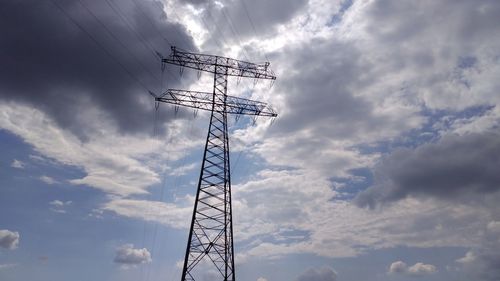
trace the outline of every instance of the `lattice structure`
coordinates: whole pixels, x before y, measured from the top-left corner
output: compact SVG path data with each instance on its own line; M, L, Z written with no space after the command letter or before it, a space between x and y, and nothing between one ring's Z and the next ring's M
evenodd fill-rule
M217 106L222 106L223 97L217 96L215 102L213 99L213 93L205 92L191 91L172 89L170 89L161 96L156 99L158 101L179 105L196 109L211 111L214 102L217 103ZM275 111L265 103L227 95L226 98L226 112L230 114L234 114L258 116L262 116L275 117L276 115Z
M275 74L269 69L269 63L261 64L256 64L219 56L199 54L182 51L173 47L170 56L162 59L162 62L212 73L214 74L214 84L213 93L178 90L170 89L160 96L155 97L155 101L204 110L211 111L210 123L205 146L195 203L191 223L181 281L190 281L201 280L209 274L213 274L214 281L235 281L233 234L231 194L231 184L227 119L228 114L277 117L277 115L271 107L264 103L227 95L227 82L228 76L232 76L276 80Z

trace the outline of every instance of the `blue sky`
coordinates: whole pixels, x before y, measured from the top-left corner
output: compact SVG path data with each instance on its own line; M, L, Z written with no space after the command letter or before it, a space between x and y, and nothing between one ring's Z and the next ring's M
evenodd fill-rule
M3 59L0 72L0 280L179 280L209 117L207 113L198 113L161 104L157 112L148 90L159 94L169 88L211 91L214 77L169 65L163 72L156 51L167 57L171 44L195 52L221 55L254 62L269 61L278 78L271 88L268 83L230 79L228 94L268 102L279 114L275 121L260 117L254 125L251 119L230 120L230 132L235 241L236 275L239 281L470 280L500 280L500 242L500 178L497 171L500 164L500 82L499 1L282 0L272 1L136 0L8 1L0 3L0 53ZM216 281L208 271L199 281Z

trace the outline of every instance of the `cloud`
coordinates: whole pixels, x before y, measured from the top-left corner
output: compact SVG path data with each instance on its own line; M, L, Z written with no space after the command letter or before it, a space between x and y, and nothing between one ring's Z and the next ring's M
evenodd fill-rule
M21 3L13 0L3 1L3 15L0 20L0 32L5 35L0 39L6 59L0 72L0 99L4 101L13 101L25 104L43 111L60 126L73 132L81 139L88 139L87 122L79 113L87 111L89 107L95 107L106 113L102 117L115 124L121 133L134 133L151 134L150 128L151 116L150 112L151 100L147 92L136 80L140 81L151 90L158 91L161 83L159 60L154 51L168 54L170 47L168 42L175 44L182 43L187 49L195 50L190 37L182 25L171 23L164 12L164 7L161 1L128 1L118 4L110 0L111 7L107 2L95 1L87 3L74 0L58 4L96 40L98 44L91 39L86 32L81 30L53 3L30 0ZM178 83L172 74L162 78L173 84ZM160 121L167 121L167 115L162 115ZM190 76L186 75L184 79L189 82ZM13 26L22 31L14 32ZM87 8L97 17L99 21L89 12ZM119 63L107 54L111 54ZM130 77L128 73L132 74L135 78ZM122 69L121 64L128 70Z
M431 274L438 272L435 266L430 264L424 264L420 262L408 268L408 272L410 275L419 276Z
M6 229L2 229L1 231L0 229L0 247L1 247L5 249L16 249L18 246L20 237L19 232L14 232Z
M3 270L5 270L16 267L17 266L19 265L17 264L11 263L9 264L0 264L0 271Z
M456 261L460 263L466 264L474 262L477 258L475 254L471 251L468 251L465 256L458 259Z
M54 200L48 203L52 206L51 210L55 212L62 213L66 213L65 207L66 207L72 204L72 201L66 201Z
M388 273L393 274L400 274L414 276L423 276L436 273L437 271L436 267L435 266L430 264L426 264L419 262L413 265L408 267L408 266L405 262L399 261L395 261L397 262L394 262L390 265Z
M256 24L268 27L265 39L253 40L251 26L241 24L243 39L265 48L278 75L277 83L271 91L259 85L240 92L272 103L279 108L280 117L269 130L265 122L234 134L264 170L234 187L235 237L242 242L240 256L275 258L289 254L304 253L330 257L352 257L372 250L399 246L420 247L468 247L474 260L485 266L492 255L482 243L477 231L495 219L492 204L455 204L469 188L473 198L494 194L496 179L490 170L484 168L485 178L478 176L467 162L478 161L478 168L499 164L483 157L490 152L496 157L496 142L484 132L473 135L443 138L433 143L414 148L391 149L402 139L435 125L431 115L442 109L454 112L478 105L495 106L498 102L499 76L498 51L498 3L487 0L479 4L465 1L429 1L425 2L355 1L335 24L328 24L346 1L292 1L289 7L283 1L246 3L250 5L278 5L280 9L250 9ZM5 29L8 74L1 75L0 92L2 99L15 102L0 104L0 126L21 137L39 153L62 164L80 168L86 176L69 180L74 184L85 184L112 195L100 208L129 218L160 222L174 228L186 228L192 209L192 197L175 203L153 202L130 197L147 193L147 187L159 182L158 169L165 159L179 159L183 155L178 151L193 144L180 130L186 123L164 119L168 136L180 136L167 146L144 136L151 118L147 114L149 100L143 97L143 90L51 4L31 3L27 23L18 22L20 6L7 2L9 17L2 17L0 27L16 26L28 32L16 34ZM382 154L388 154L375 168L375 185L356 200L361 207L389 203L384 210L365 210L342 199L336 178L354 179L354 169L371 169ZM134 5L122 7L133 16L135 26L154 43L162 40L145 19L151 18L170 35L178 31L189 40L181 26L169 23L157 2L145 1L141 7L154 17L142 17ZM90 30L100 30L98 39L124 62L140 79L149 80L149 74L119 47L74 0L63 6ZM466 176L474 181L470 187L461 181L438 177L452 198L446 198L429 175L432 166L439 175L445 172L438 156L444 161L453 159L452 175ZM237 8L241 14L236 20L247 21L238 1L210 3L207 7L217 21ZM141 50L136 54L149 68L158 62L133 38L126 45ZM90 7L108 24L112 10L96 2ZM27 37L21 34L39 34L47 39L36 51L28 50L37 37ZM215 44L203 39L220 37L216 27L199 41L204 48ZM120 36L133 36L116 20L110 27ZM494 128L499 115L496 109L488 113L490 128ZM411 167L415 175L404 174L400 166ZM415 264L406 270L422 271L425 266ZM180 17L200 17L187 9ZM453 147L462 153L452 154ZM431 160L428 168L424 156Z
M15 158L11 164L11 167L19 169L24 169L25 165L25 163L19 160L16 159Z
M152 138L144 139L141 135L132 136L119 134L115 126L107 120L85 124L93 132L91 137L87 141L83 141L70 131L59 127L52 118L39 110L15 103L1 103L0 108L1 115L0 122L0 127L7 130L23 139L27 143L33 146L34 150L47 158L55 160L55 164L69 165L80 169L86 174L81 178L74 178L69 180L70 183L80 185L84 184L114 195L127 196L133 194L145 194L147 187L160 181L157 171L165 163L162 161L179 159L185 152L186 146L196 145L198 142L185 135L185 131L181 130L185 122L180 120L173 122L168 125L169 134L163 136L169 140L169 145L165 147L165 141ZM80 116L100 116L103 112L90 109L81 113ZM49 184L56 183L52 178L43 175L42 180Z
M298 281L336 281L337 279L337 275L335 271L331 268L326 266L318 268L311 268L300 274L295 280Z
M134 248L134 244L126 244L117 249L115 257L113 262L125 265L136 265L145 263L149 263L152 261L150 252L145 248L140 249L138 248Z
M45 183L49 185L54 185L52 184L59 183L51 177L44 175L42 176L40 176L39 179Z
M239 2L227 1L225 7L217 9L218 7L214 5L210 11L210 16L217 20L216 25L223 27L224 36L233 37L233 44L238 44L238 39L246 36L254 37L256 31L259 36L264 37L266 34L273 33L278 26L292 19L299 12L306 7L307 0L277 1L272 1L258 0L256 1L245 1L245 5ZM231 15L231 23L238 32L238 34L231 33L230 25L226 24L228 19L223 14ZM216 32L211 32L216 35ZM253 30L254 26L256 30Z
M499 280L500 276L500 269L498 265L500 262L500 221L496 220L492 220L486 224L486 226L481 232L482 234L480 243L466 252L464 256L458 259L457 262L461 267L460 267L463 271L470 279L490 281Z
M338 193L331 188L331 182L313 174L303 174L297 171L275 171L265 170L258 174L256 178L239 185L233 185L234 231L235 238L240 248L237 259L240 262L250 258L260 258L275 259L291 254L312 254L325 257L351 257L359 255L371 249L380 249L405 245L411 247L470 247L478 243L474 238L478 228L488 223L489 214L484 209L471 206L460 206L435 202L421 202L409 199L400 201L382 210L375 211L359 208L347 201L335 199ZM193 196L187 196L173 203L133 199L114 198L100 206L100 210L109 211L128 218L157 222L170 227L187 230L192 212Z
M72 201L65 201L65 202L58 200L54 200L50 202L49 203L49 204L55 207L62 207L67 206L72 204Z
M354 257L375 249L384 249L404 245L408 247L471 247L479 243L477 231L488 224L492 216L489 206L459 205L450 202L409 198L394 203L384 208L375 210L360 208L348 201L339 198L342 189L336 189L332 182L314 173L305 173L301 171L280 171L264 170L247 182L233 186L234 225L235 239L241 246L237 259L241 261L253 258L278 259L291 254L312 254L325 257Z
M256 280L259 281L268 281L266 278L260 277Z
M288 23L286 30L291 33L296 32L272 57L273 65L279 77L274 88L261 94L278 107L279 117L271 128L260 132L264 137L262 143L250 147L270 163L301 168L305 166L313 170L323 169L332 176L347 175L349 168L342 171L342 167L371 167L372 161L365 161L369 156L360 153L345 165L336 165L335 160L343 158L329 151L348 152L357 152L357 145L375 145L379 142L392 141L412 130L420 130L431 121L426 114L427 109L462 110L472 106L497 104L499 100L497 93L500 86L497 79L491 78L500 75L500 67L495 53L485 51L500 48L500 40L491 37L497 18L494 13L499 7L491 1L481 7L467 2L456 2L394 3L383 1L356 1L343 15L342 22L332 29L316 33L303 31L316 30L318 23L313 19L322 13L317 13L296 25ZM450 25L434 23L438 18L431 16L437 9ZM260 131L249 129L247 134L242 134L247 140ZM440 34L448 34L454 43L451 48L449 39L445 40ZM470 44L472 36L478 43ZM408 11L423 11L417 15ZM387 44L387 40L392 40L393 44ZM351 166L352 161L360 164Z
M453 1L408 2L373 1L361 3L355 3L354 6L364 6L351 16L353 20L364 18L363 22L357 26L353 36L363 41L365 48L372 50L369 56L380 62L376 67L379 78L388 78L376 83L395 93L398 88L424 102L425 106L434 109L447 109L458 110L477 105L498 103L498 95L499 83L490 75L498 75L500 69L495 52L489 51L500 47L500 41L497 36L490 36L499 32L494 27L499 23L496 14L500 11L500 6L494 1L485 1L480 4L464 1L459 2ZM411 13L417 9L420 13Z
M382 96L379 101L356 92L366 93L375 82L376 76L361 75L373 72L374 65L364 56L362 49L350 41L336 39L332 37L325 39L319 38L314 40L314 47L307 43L292 45L284 48L277 63L277 72L289 69L300 69L304 71L291 71L281 78L281 82L276 84L275 92L286 97L284 105L280 105L280 116L271 134L302 133L309 137L320 138L324 137L332 140L355 141L359 142L362 138L374 141L380 138L388 138L410 128L418 127L424 119L415 114L417 108L409 106L404 106L396 99L392 105L385 104L384 111L377 107L379 102L384 102ZM332 48L337 52L331 53Z
M190 171L197 167L198 167L198 163L192 163L190 164L184 165L176 168L172 170L169 174L169 175L174 176L180 176L185 175Z
M482 247L474 248L467 252L465 256L456 261L462 265L462 269L466 275L473 279L479 280L492 281L497 280L500 276L500 269L498 268L498 264L500 261L500 255L498 252L500 248L497 241L496 245L491 242L488 243L491 248Z
M149 221L159 222L174 228L181 228L185 229L188 228L190 221L186 218L190 218L192 211L192 205L194 202L194 198L186 198L175 204L156 201L141 200L129 199L113 198L102 206L101 207L102 210L110 211L122 216Z
M497 133L483 133L481 134L447 135L435 143L425 144L414 149L408 148L403 148L393 151L378 164L375 169L375 184L357 196L356 201L358 205L372 207L378 204L393 202L410 196L438 198L444 200L457 200L470 201L487 194L492 194L500 191L500 175L496 169L500 164L500 139Z
M188 1L172 1L172 7L181 13L183 22L190 22L190 30L197 34L194 35L197 43L205 50L221 52L232 52L246 60L252 60L257 54L261 56L262 48L261 44L263 38L270 38L279 31L282 25L293 20L303 9L307 8L308 1L304 0L294 0L284 1L282 0L270 1L261 0L240 2L234 1L210 1L190 0ZM238 53L234 53L235 48ZM196 13L192 12L196 9Z
M401 274L407 272L408 268L407 264L401 261L396 261L391 264L389 268L389 273L396 273Z
M494 235L499 235L500 237L500 221L491 221L486 225L488 226L486 228L488 232Z

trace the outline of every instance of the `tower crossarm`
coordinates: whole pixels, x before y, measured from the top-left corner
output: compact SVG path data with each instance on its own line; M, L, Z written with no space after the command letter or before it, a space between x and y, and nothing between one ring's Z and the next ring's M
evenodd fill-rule
M224 95L220 94L215 94L207 92L190 91L184 90L170 89L160 96L154 98L156 102L161 102L209 111L213 108L224 108ZM226 112L232 114L260 116L275 117L277 116L276 112L266 103L251 100L228 95L226 95L225 103Z
M245 77L249 78L264 79L276 80L275 74L269 67L270 63L266 62L261 64L257 64L220 56L193 53L180 50L173 46L171 48L171 52L168 58L162 58L162 63L167 63L181 66L207 72L214 73L222 67L227 69L227 73L223 73L229 76Z

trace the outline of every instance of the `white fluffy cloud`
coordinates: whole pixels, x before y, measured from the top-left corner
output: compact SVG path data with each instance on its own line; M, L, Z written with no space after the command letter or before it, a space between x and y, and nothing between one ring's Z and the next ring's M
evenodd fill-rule
M396 261L391 264L389 268L389 273L394 273L401 274L407 272L408 268L407 264L401 261Z
M237 255L237 261L242 262L249 258L256 257L274 258L296 253L308 253L328 257L351 257L359 255L368 249L378 249L404 245L416 247L440 247L444 246L463 247L472 247L479 244L477 234L482 225L488 224L491 215L487 209L430 201L423 202L412 199L403 200L381 210L371 210L359 208L349 202L337 199L339 192L333 188L331 182L314 174L306 174L296 171L279 171L265 170L248 182L233 186L234 222L235 240L241 248ZM100 208L123 216L161 223L169 227L188 229L194 197L189 196L171 203L133 199L113 198Z
M408 273L411 275L419 276L436 273L437 271L436 267L434 265L428 264L424 264L420 262L419 262L408 268Z
M182 200L177 204L154 201L129 199L113 198L102 206L102 210L112 211L122 216L149 221L159 222L165 225L176 228L187 228L189 225L189 220L192 210L192 203L195 201L190 196Z
M413 276L423 276L436 273L437 272L437 268L433 265L429 264L426 264L419 262L411 266L408 266L405 262L399 261L395 261L397 262L394 262L390 265L388 273L393 274L403 274Z
M361 254L367 249L378 249L404 245L416 247L429 247L477 245L480 241L478 233L482 226L488 223L491 216L487 208L478 208L474 206L464 206L440 202L409 199L401 201L389 207L378 210L360 209L348 201L337 199L340 191L334 189L331 182L313 174L303 174L298 171L262 171L259 176L241 185L234 186L234 225L236 241L247 241L237 259L243 260L250 257L263 257L274 258L294 253L309 253L329 257L351 257Z
M14 249L18 247L20 237L19 232L11 231L6 229L2 229L1 231L0 229L0 247L7 249Z
M152 138L144 138L140 136L131 136L119 135L113 124L105 121L105 113L89 107L88 112L82 114L81 118L88 119L89 132L93 133L91 138L86 141L82 141L70 131L58 127L54 121L41 111L26 106L13 103L1 103L0 108L1 115L0 122L0 128L6 129L20 137L29 144L39 153L62 164L78 167L86 173L84 177L69 180L73 184L84 184L98 189L108 193L123 196L147 193L148 186L159 182L158 171L161 161L177 159L184 153L184 147L190 147L195 143L179 133L180 124L173 122L169 128L170 135L165 136L172 141L167 148L162 141ZM41 176L41 180L52 185L56 181L48 176ZM94 118L103 119L98 121Z
M115 257L113 262L125 265L136 265L146 263L148 263L152 261L150 252L145 248L134 248L134 244L126 244L117 249Z

